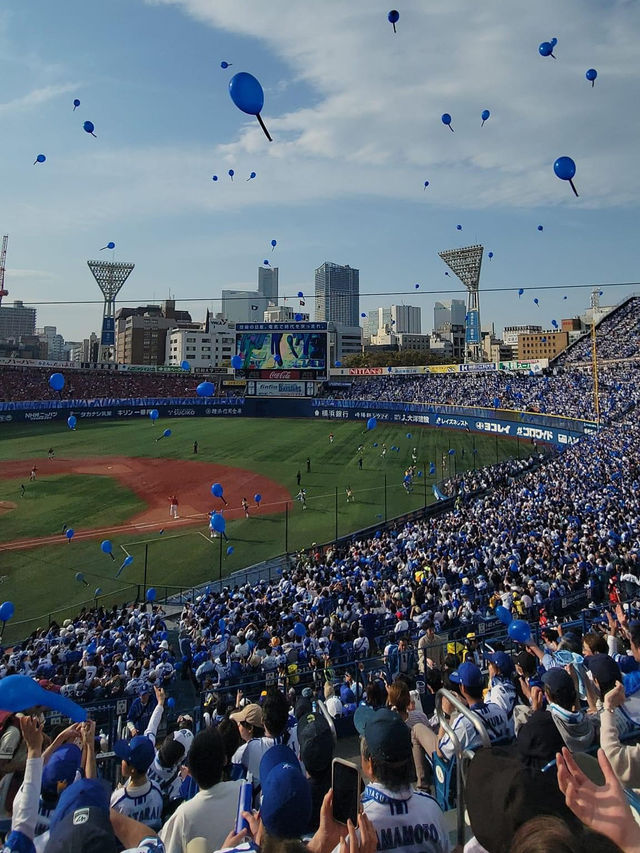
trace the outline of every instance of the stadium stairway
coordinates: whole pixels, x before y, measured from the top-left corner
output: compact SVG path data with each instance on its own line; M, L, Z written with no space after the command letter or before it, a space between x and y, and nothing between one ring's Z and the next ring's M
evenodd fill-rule
M183 679L180 673L173 682L167 692L169 697L174 699L175 705L171 712L171 717L186 713L193 715L194 708L198 706L200 701L199 696L190 679L184 679ZM178 634L177 628L170 628L167 624L168 632L168 640L170 648L179 649Z

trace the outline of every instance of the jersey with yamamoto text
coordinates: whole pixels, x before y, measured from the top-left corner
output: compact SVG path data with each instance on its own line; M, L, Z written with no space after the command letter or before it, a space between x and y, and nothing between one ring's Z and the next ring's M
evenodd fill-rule
M442 811L435 800L428 794L407 788L393 793L374 781L365 788L362 798L363 810L374 826L378 840L377 850L381 853L392 851L396 853L449 853L450 845Z

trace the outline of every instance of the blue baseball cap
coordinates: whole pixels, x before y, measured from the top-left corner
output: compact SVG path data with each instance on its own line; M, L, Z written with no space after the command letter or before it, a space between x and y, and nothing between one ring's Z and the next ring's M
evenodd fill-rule
M456 671L450 673L449 677L452 683L461 684L466 687L484 687L484 677L481 671L477 665L468 661L461 664Z
M359 706L354 715L354 724L357 730L364 738L371 755L378 760L393 762L406 761L412 754L410 729L397 713L387 708L374 709L368 706Z
M74 744L66 743L56 750L44 767L42 775L42 790L57 792L57 784L64 781L68 787L74 782L77 772L80 768L82 755L80 748Z
M513 672L514 666L512 659L508 654L502 651L498 651L487 656L487 660L497 667L501 674L509 676Z
M267 832L273 837L283 839L292 839L299 838L308 831L312 806L311 791L309 783L302 772L298 759L289 747L282 745L276 745L267 750L264 754L260 764L260 781L262 789L262 801L260 809L260 816Z
M128 763L138 771L142 773L146 771L154 760L155 754L155 747L149 738L144 735L138 735L129 741L123 740L116 742L113 748L114 753L120 758Z

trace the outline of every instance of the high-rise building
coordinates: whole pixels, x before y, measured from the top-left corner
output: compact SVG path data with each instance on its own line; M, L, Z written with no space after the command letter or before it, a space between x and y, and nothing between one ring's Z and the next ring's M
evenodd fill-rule
M421 309L417 307L405 305L391 305L391 321L395 334L402 334L421 335Z
M57 333L57 326L45 326L35 332L46 347L46 358L49 360L59 361L66 360L64 349L65 344L64 337Z
M26 308L21 300L15 300L12 306L8 306L4 303L0 308L0 339L9 339L18 341L23 337L35 335L36 313L36 308Z
M455 299L450 300L436 301L434 307L434 330L440 329L448 325L460 325L465 326L466 310L466 305L465 300Z
M278 275L279 271L277 267L260 267L258 270L258 293L267 299L270 304L277 306L278 302Z
M310 315L290 306L282 306L278 307L274 306L267 309L264 313L264 322L268 323L285 322L308 322L310 319Z
M355 327L359 325L359 270L330 262L324 262L315 272L315 321L325 321Z
M136 308L120 308L115 317L116 337L116 362L123 364L159 365L165 363L166 355L167 332L174 328L200 328L200 324L194 324L189 313L185 311L175 311L175 300L167 300L161 305L149 305Z

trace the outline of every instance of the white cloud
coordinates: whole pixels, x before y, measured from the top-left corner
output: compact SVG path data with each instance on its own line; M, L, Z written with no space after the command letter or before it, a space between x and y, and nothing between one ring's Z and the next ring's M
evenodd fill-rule
M76 90L77 84L66 84L50 85L34 89L22 96L0 104L0 116L11 113L29 110L40 106L62 95Z
M487 0L478 6L457 0L427 3L409 0L403 4L396 37L386 19L387 6L381 2L328 0L313 4L283 0L148 0L153 4L176 5L204 24L260 40L290 66L292 79L304 81L314 91L312 99L279 116L267 100L263 115L276 141L268 147L257 124L239 115L239 138L219 149L230 160L241 155L261 156L285 203L358 194L413 199L424 178L431 180L430 194L436 203L459 207L526 206L562 203L593 207L635 203L640 187L640 168L636 152L640 126L636 57L640 26L637 4L616 0L601 3L582 0L518 2L506 9L503 0ZM553 176L552 163L560 154L570 154L577 161L579 200ZM538 56L538 43L557 35L556 61ZM594 90L583 77L591 65L600 71ZM454 135L441 124L440 114L452 113ZM247 68L261 77L266 91L280 83L260 76L260 68ZM492 118L480 129L480 111L489 107ZM244 204L236 197L229 204Z

